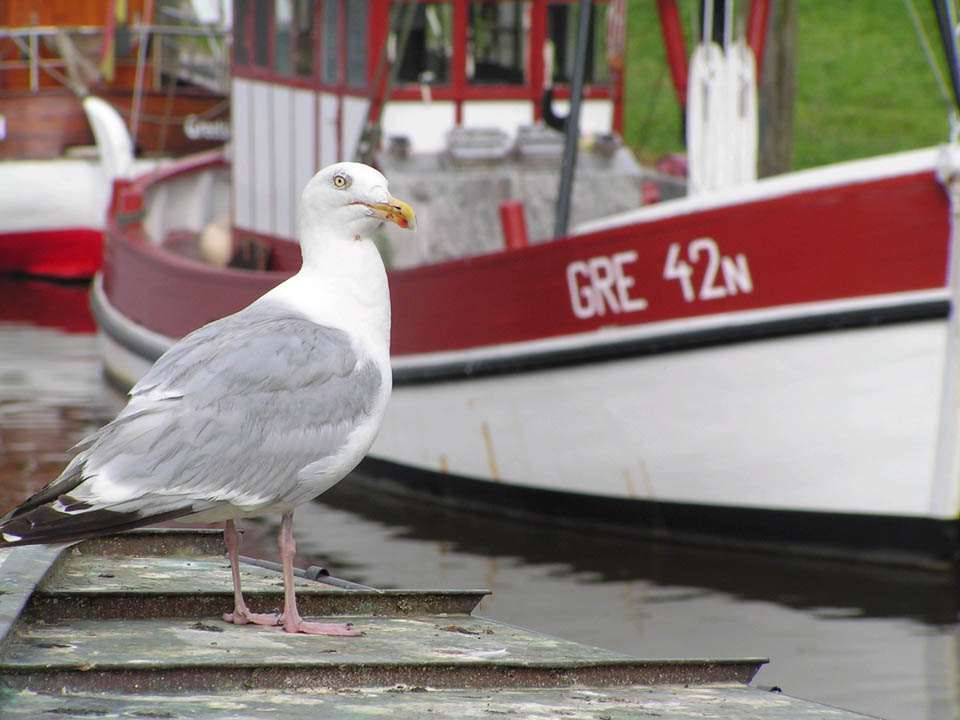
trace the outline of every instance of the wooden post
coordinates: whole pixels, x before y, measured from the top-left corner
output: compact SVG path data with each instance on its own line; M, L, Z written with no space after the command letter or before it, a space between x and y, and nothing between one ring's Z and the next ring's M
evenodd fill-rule
M796 39L797 17L795 0L784 0L770 5L766 43L759 89L759 135L758 178L788 172L793 166L793 121L795 98L796 52Z

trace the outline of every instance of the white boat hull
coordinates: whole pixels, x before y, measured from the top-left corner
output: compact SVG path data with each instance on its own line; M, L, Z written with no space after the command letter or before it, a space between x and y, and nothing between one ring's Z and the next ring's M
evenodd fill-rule
M802 335L512 374L395 387L386 420L371 454L401 464L493 482L617 498L755 508L947 518L957 517L957 506L934 502L933 488L946 321L927 321Z

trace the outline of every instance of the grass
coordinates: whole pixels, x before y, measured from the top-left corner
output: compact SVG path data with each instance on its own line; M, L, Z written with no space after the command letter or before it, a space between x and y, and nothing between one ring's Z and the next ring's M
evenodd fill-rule
M796 0L797 23L796 88L794 123L794 168L799 169L833 162L934 145L949 139L948 113L903 0ZM654 0L629 0L624 127L625 141L647 162L669 152L683 152L680 111L667 64ZM933 9L923 0L913 0L939 64L943 66ZM694 15L700 0L678 0L689 55ZM739 11L749 4L744 0L736 5Z

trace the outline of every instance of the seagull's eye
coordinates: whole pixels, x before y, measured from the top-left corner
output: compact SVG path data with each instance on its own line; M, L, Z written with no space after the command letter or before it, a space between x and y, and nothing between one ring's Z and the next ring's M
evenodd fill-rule
M341 174L338 174L333 177L333 184L335 188L339 189L343 189L347 187L350 183L350 179L345 175Z

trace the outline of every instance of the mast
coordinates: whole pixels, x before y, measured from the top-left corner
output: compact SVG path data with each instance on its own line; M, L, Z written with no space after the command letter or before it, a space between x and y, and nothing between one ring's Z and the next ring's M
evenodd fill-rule
M554 231L554 238L566 235L569 220L570 202L574 173L577 160L577 147L579 131L579 118L583 87L583 81L590 21L591 0L580 0L579 7L578 34L574 70L571 87L570 110L565 126L565 139Z

